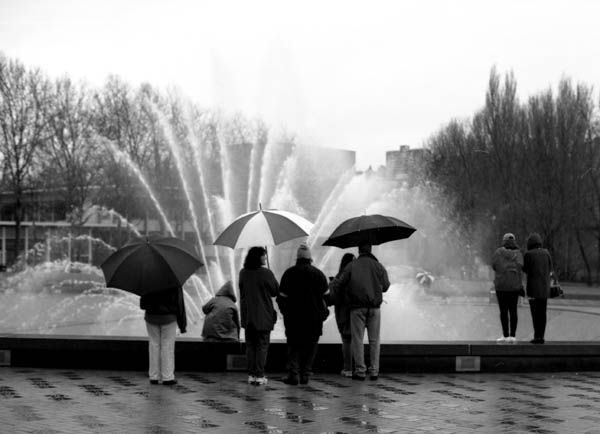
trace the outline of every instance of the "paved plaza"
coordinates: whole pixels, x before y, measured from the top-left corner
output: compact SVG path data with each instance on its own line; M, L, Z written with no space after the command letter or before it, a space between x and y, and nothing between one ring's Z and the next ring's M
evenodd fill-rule
M178 372L179 385L173 386L150 385L144 372L0 368L0 433L54 434L63 433L260 433L437 433L577 433L600 434L600 372L579 372L516 374L384 374L376 381L357 382L334 374L317 375L306 386L288 386L280 381L282 375L271 374L267 387L247 385L245 373L237 372Z

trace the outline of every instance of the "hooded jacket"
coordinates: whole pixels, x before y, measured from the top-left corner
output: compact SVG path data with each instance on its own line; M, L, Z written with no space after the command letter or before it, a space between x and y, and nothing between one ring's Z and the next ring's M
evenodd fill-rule
M296 264L285 271L281 279L280 294L277 299L277 303L284 318L285 331L288 342L307 341L316 341L322 334L323 322L329 312L323 297L328 288L327 279L321 270L312 265L310 259L298 258Z
M553 268L550 254L547 249L542 248L542 241L540 236L534 233L528 238L527 245L527 251L524 256L524 261L523 270L527 276L527 296L532 298L545 299L549 298L550 288L550 274Z
M390 285L388 274L383 265L379 262L375 256L370 253L362 253L354 260L348 264L340 276L334 280L332 291L334 292L336 297L342 296L344 293L350 308L379 308L383 300L382 293L387 291Z
M217 292L216 295L201 308L205 316L202 332L202 337L206 340L221 341L225 340L230 341L239 341L240 325L235 293L231 281L227 281Z

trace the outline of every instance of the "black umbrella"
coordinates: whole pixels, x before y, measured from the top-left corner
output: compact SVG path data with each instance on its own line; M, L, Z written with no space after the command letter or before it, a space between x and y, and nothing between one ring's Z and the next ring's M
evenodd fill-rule
M377 245L391 241L407 238L417 229L410 225L396 218L377 214L365 215L348 219L340 224L323 244L325 246L333 246L341 248L346 248L355 247L364 242L368 243L372 245Z
M197 254L193 246L182 240L171 237L144 237L130 242L109 256L101 265L105 278L107 287L117 288L140 295L180 286L203 264Z

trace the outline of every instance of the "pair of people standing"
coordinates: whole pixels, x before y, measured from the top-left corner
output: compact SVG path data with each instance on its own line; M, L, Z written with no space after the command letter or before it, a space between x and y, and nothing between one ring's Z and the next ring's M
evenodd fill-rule
M322 333L322 325L328 313L323 297L327 289L327 281L325 275L317 268L312 265L311 251L305 243L298 248L296 264L285 271L279 284L270 269L266 268L266 250L261 247L253 247L249 251L239 277L241 316L241 324L245 331L249 378L247 382L258 385L266 384L265 368L271 332L277 319L272 300L275 296L283 317L287 342L287 377L283 380L287 385L308 384L317 350L318 341Z
M540 235L536 233L531 234L527 240L527 252L522 256L513 234L508 233L503 236L502 245L494 253L492 260L492 267L495 272L494 284L500 310L500 318L503 331L503 335L496 341L516 343L516 332L518 320L517 310L518 296L528 296L534 331L534 337L530 342L534 344L543 344L546 324L547 300L550 294L550 275L553 267L551 258L547 249L542 248L542 240ZM522 271L527 275L526 294L523 289L522 278Z
M367 371L371 380L377 380L379 374L381 307L383 299L383 293L387 291L390 285L389 279L386 269L371 252L371 245L367 243L361 243L358 248L359 256L354 259L348 256L344 256L340 265L340 271L330 284L330 297L336 307L336 321L342 340L342 350L344 361L343 375L347 377L350 371L353 379L358 380L366 380ZM365 363L363 341L366 329L369 345L370 366L368 370ZM350 342L351 360L348 353L348 337ZM352 358L355 363L352 371Z

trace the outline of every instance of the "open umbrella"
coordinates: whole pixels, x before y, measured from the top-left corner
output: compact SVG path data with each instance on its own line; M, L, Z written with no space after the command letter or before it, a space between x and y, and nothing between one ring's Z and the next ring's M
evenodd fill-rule
M361 242L367 242L372 245L377 245L391 241L407 238L415 232L416 228L396 218L377 214L372 214L348 219L340 224L323 244L325 246L333 246L341 248L357 247Z
M263 210L262 208L257 211L252 212L241 215L228 226L223 231L212 244L217 245L226 246L234 249L251 247L256 246L270 246L277 245L289 240L306 236L308 235L312 227L312 223L300 216L290 212L277 210Z
M193 246L182 240L171 237L144 237L130 242L109 256L101 265L105 278L107 287L117 288L140 295L180 286L203 264L197 254Z

